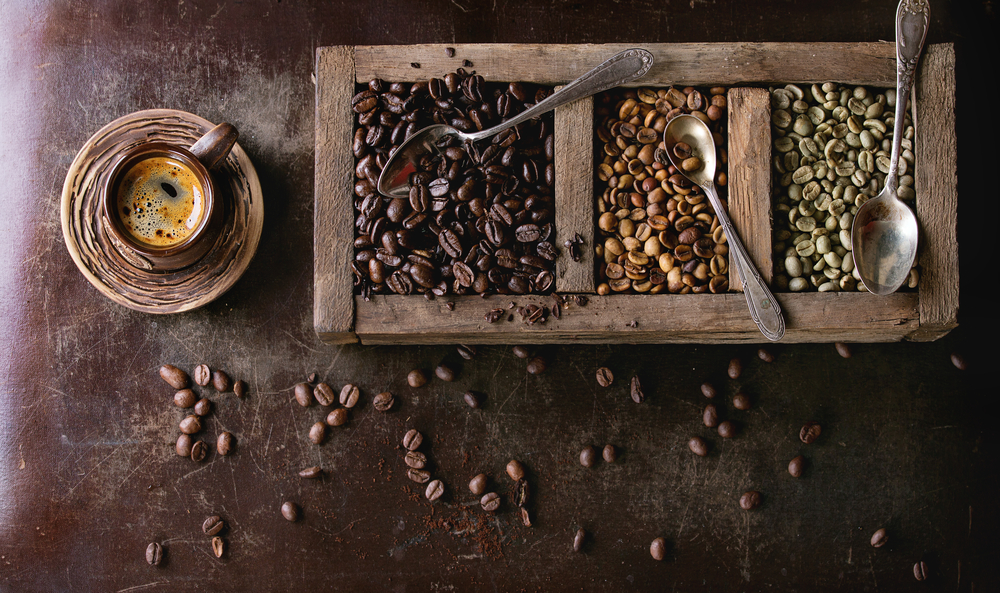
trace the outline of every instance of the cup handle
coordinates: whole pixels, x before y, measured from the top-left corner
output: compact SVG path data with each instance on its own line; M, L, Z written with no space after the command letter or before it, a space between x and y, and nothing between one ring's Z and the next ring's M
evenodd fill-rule
M238 132L234 126L228 123L221 123L214 127L190 147L190 151L209 171L225 159L235 144L238 137Z

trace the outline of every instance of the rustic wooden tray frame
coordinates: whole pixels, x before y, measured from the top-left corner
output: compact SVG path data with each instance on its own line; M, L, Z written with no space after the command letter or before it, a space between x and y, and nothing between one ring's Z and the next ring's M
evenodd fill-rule
M314 326L319 337L328 343L413 344L446 343L683 343L767 342L750 318L736 278L731 293L723 295L595 295L594 280L593 100L582 100L555 111L557 245L577 232L585 238L584 258L578 264L562 256L557 263L557 292L588 294L589 304L566 308L560 317L530 327L519 320L487 323L483 316L491 308L538 303L551 305L553 297L462 296L427 300L419 296L380 295L367 302L353 294L351 263L353 256L353 174L351 101L356 85L377 76L388 81L407 81L445 75L468 59L487 80L563 84L628 45L453 45L456 57L448 58L444 44L411 46L341 46L317 48L316 140L314 235ZM957 325L958 277L954 49L949 43L926 47L912 96L916 106L916 208L922 231L918 258L922 277L917 291L879 297L866 293L778 293L788 326L783 342L851 342L928 341L941 337ZM631 86L722 85L733 87L729 92L730 214L752 258L769 281L772 268L771 237L770 110L767 84L833 81L891 88L895 83L894 44L878 43L741 43L639 44L655 55L655 65L645 77Z

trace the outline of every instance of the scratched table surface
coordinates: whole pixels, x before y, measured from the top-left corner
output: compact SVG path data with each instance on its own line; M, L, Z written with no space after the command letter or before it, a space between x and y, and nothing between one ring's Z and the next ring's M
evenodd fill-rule
M460 359L454 347L335 347L319 343L312 328L314 91L314 49L323 45L501 42L544 43L892 40L892 1L678 0L618 2L391 2L0 1L0 253L0 559L0 591L281 591L293 589L363 591L796 591L1000 591L997 495L996 373L995 271L997 91L988 57L997 50L993 1L934 1L928 43L955 43L957 56L961 271L960 327L933 343L855 344L853 358L842 359L830 344L771 346L775 361L762 363L754 346L554 346L534 349L549 362L545 373L532 376L507 347L482 347L472 360ZM125 309L100 295L76 269L63 243L58 212L63 179L77 151L96 130L124 114L150 108L179 109L236 125L264 189L266 218L258 254L241 280L217 301L191 313L157 317ZM173 453L181 413L156 370L165 362L190 371L201 362L248 382L246 398L200 389L215 404L202 435L211 444L222 430L236 435L235 452L197 464ZM336 388L352 381L364 392L349 421L316 447L306 433L327 411L294 403L291 386L313 373ZM447 485L444 497L432 504L407 477L399 440L410 427L422 430L432 473ZM723 440L701 425L702 381L715 382L723 414L739 426L735 438ZM510 458L524 462L531 491L532 528L521 525L504 468ZM481 471L504 502L495 514L484 513L465 485ZM405 374L444 362L457 368L457 379L409 389ZM200 525L215 513L227 522L225 555L217 560ZM581 467L580 449L610 443L620 450L618 462ZM397 394L397 408L386 414L373 410L372 396L386 389ZM820 440L805 446L796 435L809 419L823 424ZM763 504L749 513L738 507L739 496L748 489L762 492ZM628 379L638 374L648 395L640 406L628 398ZM710 442L708 457L693 457L685 443L695 434ZM165 561L155 568L144 561L148 543L162 543ZM302 519L290 524L278 511L286 499L302 506ZM788 476L786 463L801 453L808 461L802 478ZM594 381L596 367L609 366L617 379L606 389ZM471 388L485 395L481 409L467 408L460 395ZM740 389L752 397L751 410L734 410L730 398ZM731 357L744 360L744 374L735 382L725 375ZM302 480L296 472L316 464L327 472L322 480ZM874 550L868 540L882 526L890 533L888 545ZM650 541L665 538L666 559L651 559ZM573 535L581 526L588 534L580 553L572 552ZM925 561L931 577L917 584L911 567ZM969 368L960 372L949 359L963 353Z

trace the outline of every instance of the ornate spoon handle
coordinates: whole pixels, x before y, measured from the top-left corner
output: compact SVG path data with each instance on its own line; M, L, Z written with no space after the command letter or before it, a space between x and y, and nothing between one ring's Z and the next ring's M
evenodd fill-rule
M896 43L897 79L895 119L889 171L886 176L885 185L895 190L897 185L897 170L900 154L906 107L912 84L914 75L924 43L929 23L929 4L927 0L901 0L898 6L896 16Z

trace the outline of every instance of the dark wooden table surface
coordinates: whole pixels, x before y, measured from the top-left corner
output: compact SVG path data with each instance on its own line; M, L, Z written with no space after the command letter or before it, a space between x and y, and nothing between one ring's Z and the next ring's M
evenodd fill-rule
M75 1L0 2L0 253L0 560L0 591L512 590L845 591L997 591L998 454L995 414L995 289L997 91L995 82L996 10L993 1L934 1L929 43L954 42L957 55L961 270L960 327L936 343L855 344L853 359L840 358L832 345L773 345L774 363L759 361L755 346L549 346L536 349L548 362L547 372L532 376L507 347L484 347L467 362L451 347L332 347L317 341L312 323L314 87L314 50L322 45L502 42L545 43L892 40L892 1L679 0L616 2L331 2ZM121 115L148 108L173 108L236 124L264 188L266 219L258 254L241 280L218 300L195 312L159 317L135 312L108 301L79 274L63 242L58 211L63 180L76 152L95 131ZM203 361L249 383L245 399L204 389L215 404L203 434L211 443L223 429L236 435L236 452L198 465L173 453L180 413L156 370L165 362L190 370ZM325 411L294 404L291 387L312 373L335 387L356 382L364 394L350 421L318 447L307 441L307 430ZM434 473L448 485L445 497L431 505L406 477L399 440L410 426L424 431ZM723 441L701 425L701 382L715 381L724 413L740 426L736 438ZM520 525L504 465L516 457L528 468L534 527ZM505 503L493 516L483 512L465 485L478 472L486 472ZM406 372L454 363L458 380L409 389ZM225 518L227 552L217 560L200 525L212 513ZM584 469L577 460L583 446L616 444L620 460ZM798 428L809 419L823 423L822 438L809 446L797 440ZM389 415L373 410L371 396L389 388L400 402ZM627 398L627 380L638 373L649 395L640 407ZM694 434L713 443L708 458L694 458L685 443ZM763 492L763 506L745 513L737 501L747 489ZM164 544L164 564L150 567L143 556L150 541ZM278 511L285 499L302 505L302 520L289 524ZM785 465L799 453L809 460L804 477L790 478ZM472 411L460 399L467 388L486 394L483 408ZM613 387L598 388L593 373L602 364L616 373ZM648 545L657 536L668 541L665 561L652 561ZM744 413L729 402L738 389L750 393L754 407ZM746 370L738 381L725 378L727 362L741 356ZM320 481L301 480L296 472L313 464L328 470ZM868 539L881 526L889 531L889 545L873 550ZM924 584L914 581L912 566L923 559L932 573ZM590 533L580 554L570 549L578 527ZM969 369L961 372L949 360L954 351L965 355Z

